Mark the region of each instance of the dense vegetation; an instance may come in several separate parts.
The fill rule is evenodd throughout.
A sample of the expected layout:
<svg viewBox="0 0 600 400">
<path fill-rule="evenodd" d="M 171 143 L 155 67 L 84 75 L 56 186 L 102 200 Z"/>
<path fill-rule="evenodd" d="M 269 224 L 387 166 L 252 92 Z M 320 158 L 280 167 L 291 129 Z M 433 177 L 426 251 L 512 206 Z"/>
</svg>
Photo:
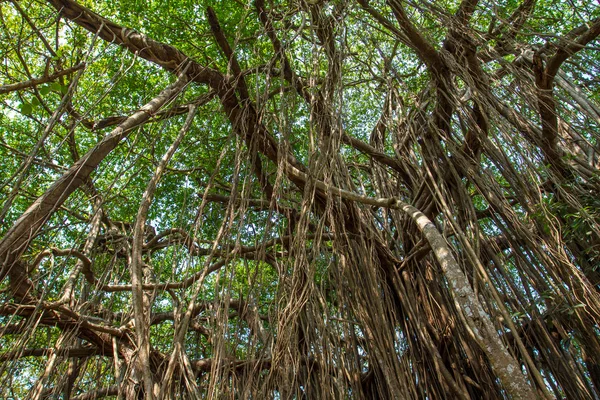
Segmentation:
<svg viewBox="0 0 600 400">
<path fill-rule="evenodd" d="M 590 2 L 574 0 L 434 1 L 367 0 L 139 1 L 10 0 L 0 2 L 0 398 L 10 398 L 323 398 L 600 399 L 600 42 L 600 7 Z"/>
</svg>

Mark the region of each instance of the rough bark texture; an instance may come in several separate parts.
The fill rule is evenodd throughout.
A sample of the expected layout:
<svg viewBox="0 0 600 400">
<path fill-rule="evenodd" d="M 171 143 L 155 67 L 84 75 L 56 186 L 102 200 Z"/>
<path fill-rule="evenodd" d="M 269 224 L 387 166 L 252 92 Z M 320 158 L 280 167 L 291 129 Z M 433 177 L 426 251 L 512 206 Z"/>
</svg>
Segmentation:
<svg viewBox="0 0 600 400">
<path fill-rule="evenodd" d="M 355 3 L 316 0 L 278 4 L 257 0 L 249 8 L 236 3 L 169 10 L 162 4 L 147 4 L 147 15 L 120 14 L 117 4 L 98 5 L 98 14 L 73 0 L 49 0 L 42 4 L 0 3 L 4 37 L 15 41 L 6 48 L 6 82 L 0 89 L 11 115 L 0 149 L 9 159 L 0 189 L 5 226 L 0 228 L 0 386 L 40 399 L 60 395 L 80 399 L 120 396 L 127 398 L 455 398 L 468 399 L 599 398 L 599 391 L 600 248 L 599 171 L 600 107 L 597 103 L 597 43 L 600 21 L 593 11 L 581 6 L 571 16 L 561 4 L 540 11 L 533 0 L 514 6 L 463 0 L 451 11 L 435 4 L 360 0 Z M 552 13 L 570 15 L 564 26 L 543 34 Z M 11 375 L 18 367 L 38 378 L 28 386 Z M 68 39 L 72 54 L 65 56 L 58 48 Z M 13 29 L 17 16 L 25 22 L 20 32 Z M 155 27 L 153 18 L 177 28 Z M 121 21 L 140 22 L 133 30 Z M 101 130 L 118 125 L 99 139 Z"/>
</svg>

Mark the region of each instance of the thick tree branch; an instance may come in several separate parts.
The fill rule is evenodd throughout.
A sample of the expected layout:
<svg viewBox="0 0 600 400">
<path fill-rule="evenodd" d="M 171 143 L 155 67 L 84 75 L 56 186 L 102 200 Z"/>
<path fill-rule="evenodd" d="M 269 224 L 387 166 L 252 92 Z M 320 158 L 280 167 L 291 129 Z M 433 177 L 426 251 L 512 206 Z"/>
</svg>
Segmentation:
<svg viewBox="0 0 600 400">
<path fill-rule="evenodd" d="M 228 62 L 231 69 L 234 74 L 234 78 L 237 82 L 236 86 L 238 87 L 242 101 L 246 101 L 250 99 L 250 96 L 243 72 L 225 35 L 218 20 L 215 12 L 213 8 L 209 6 L 207 9 L 207 18 L 212 32 L 215 38 L 217 43 L 223 52 Z"/>
<path fill-rule="evenodd" d="M 132 115 L 108 135 L 77 162 L 37 199 L 6 233 L 0 241 L 0 261 L 2 265 L 0 272 L 0 282 L 8 274 L 17 274 L 20 272 L 12 269 L 16 261 L 25 250 L 43 225 L 77 188 L 81 186 L 103 159 L 136 127 L 144 123 L 165 104 L 170 101 L 182 91 L 187 81 L 186 75 L 182 75 L 176 82 L 166 88 L 155 98 Z"/>
<path fill-rule="evenodd" d="M 474 338 L 486 355 L 508 393 L 515 399 L 533 399 L 535 396 L 532 389 L 521 372 L 520 367 L 501 340 L 487 313 L 483 309 L 460 266 L 452 254 L 452 251 L 433 223 L 424 214 L 414 207 L 398 199 L 392 198 L 374 198 L 363 196 L 341 189 L 333 187 L 317 180 L 311 179 L 317 187 L 326 192 L 345 199 L 374 206 L 399 209 L 412 219 L 429 243 L 437 260 L 450 284 L 453 297 L 457 307 L 466 319 Z M 308 180 L 311 178 L 287 165 L 288 170 L 302 179 Z"/>
<path fill-rule="evenodd" d="M 558 116 L 556 102 L 553 92 L 554 81 L 562 63 L 566 61 L 572 55 L 584 48 L 586 44 L 595 39 L 600 33 L 600 17 L 593 22 L 593 23 L 577 40 L 559 47 L 554 56 L 547 62 L 545 67 L 539 51 L 534 55 L 533 62 L 535 76 L 537 89 L 539 113 L 540 114 L 542 129 L 542 141 L 541 148 L 546 158 L 547 163 L 554 166 L 556 172 L 563 178 L 570 178 L 572 174 L 567 165 L 562 158 L 563 152 L 558 145 Z"/>
<path fill-rule="evenodd" d="M 600 33 L 600 18 L 597 18 L 591 22 L 591 24 L 587 30 L 583 34 L 579 35 L 578 39 L 560 47 L 552 58 L 548 61 L 544 72 L 546 76 L 544 80 L 544 87 L 548 89 L 551 88 L 552 83 L 562 64 L 571 56 L 585 48 L 586 45 L 597 38 Z"/>
</svg>

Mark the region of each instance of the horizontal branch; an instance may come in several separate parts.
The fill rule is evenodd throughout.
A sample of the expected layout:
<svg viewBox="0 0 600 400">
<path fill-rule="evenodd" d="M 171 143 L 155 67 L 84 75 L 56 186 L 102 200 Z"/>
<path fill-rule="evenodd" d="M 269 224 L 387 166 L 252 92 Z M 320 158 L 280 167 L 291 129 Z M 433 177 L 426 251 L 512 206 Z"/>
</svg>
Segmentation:
<svg viewBox="0 0 600 400">
<path fill-rule="evenodd" d="M 57 356 L 67 358 L 81 358 L 100 355 L 104 354 L 99 348 L 94 347 L 72 348 L 63 349 L 45 348 L 21 349 L 10 351 L 0 354 L 0 362 L 14 360 L 25 357 L 44 357 L 56 354 Z"/>
<path fill-rule="evenodd" d="M 261 254 L 264 249 L 280 244 L 288 248 L 293 239 L 293 236 L 284 236 L 279 238 L 275 238 L 258 244 L 254 246 L 244 246 L 234 245 L 230 248 L 226 248 L 211 253 L 214 257 L 223 257 L 223 259 L 209 266 L 206 272 L 202 270 L 195 273 L 191 276 L 182 281 L 166 283 L 148 283 L 142 284 L 142 290 L 155 290 L 186 289 L 201 278 L 203 274 L 209 274 L 223 267 L 229 259 L 237 257 L 255 260 L 259 260 L 263 257 L 268 257 L 263 261 L 268 262 L 269 254 Z M 184 232 L 186 236 L 180 241 L 169 241 L 168 245 L 184 242 L 188 247 L 193 246 L 189 251 L 195 256 L 203 256 L 211 254 L 210 250 L 197 247 L 195 244 L 191 245 L 192 239 L 182 230 L 174 229 L 168 232 L 174 231 L 178 233 Z M 132 287 L 129 283 L 122 285 L 102 285 L 98 290 L 109 292 L 115 292 L 130 291 Z M 320 240 L 332 240 L 335 236 L 328 234 L 322 234 Z M 308 235 L 307 240 L 315 239 L 315 235 Z"/>
<path fill-rule="evenodd" d="M 169 109 L 159 111 L 151 118 L 146 122 L 148 123 L 157 122 L 176 116 L 188 113 L 190 105 L 200 107 L 210 102 L 215 96 L 215 92 L 210 92 L 201 96 L 193 102 L 173 107 Z M 80 119 L 82 124 L 87 128 L 93 131 L 97 131 L 109 127 L 117 125 L 124 122 L 128 117 L 124 115 L 117 115 L 111 116 L 95 121 L 84 119 L 73 109 L 69 111 L 77 118 Z"/>
<path fill-rule="evenodd" d="M 118 337 L 123 337 L 125 332 L 117 328 L 98 324 L 90 322 L 79 314 L 69 308 L 61 305 L 55 306 L 52 304 L 44 303 L 41 310 L 35 305 L 31 305 L 8 303 L 0 306 L 0 316 L 18 316 L 28 318 L 41 312 L 40 324 L 56 326 L 62 329 L 87 330 L 89 332 L 94 332 L 94 334 L 103 333 Z M 85 339 L 95 344 L 98 344 L 97 338 L 89 336 Z M 108 353 L 112 353 L 111 349 Z"/>
<path fill-rule="evenodd" d="M 81 69 L 85 68 L 86 64 L 82 62 L 74 66 L 64 70 L 59 71 L 49 75 L 38 78 L 34 78 L 26 81 L 0 86 L 0 94 L 5 94 L 14 91 L 30 88 L 42 84 L 53 81 L 62 76 L 67 75 Z"/>
<path fill-rule="evenodd" d="M 92 262 L 86 255 L 79 251 L 75 249 L 64 249 L 52 248 L 40 252 L 32 264 L 31 270 L 36 269 L 42 261 L 45 258 L 51 255 L 58 256 L 73 256 L 77 258 L 82 262 L 83 266 L 82 271 L 88 280 L 94 283 L 95 281 L 91 267 Z"/>
<path fill-rule="evenodd" d="M 159 65 L 168 71 L 178 73 L 182 65 L 190 60 L 188 56 L 174 47 L 154 40 L 145 35 L 134 30 L 123 27 L 97 14 L 73 0 L 47 0 L 63 17 L 68 19 L 108 42 L 123 46 L 138 56 Z M 210 83 L 221 82 L 222 77 L 219 72 L 202 66 L 196 62 L 191 62 L 187 73 L 189 77 L 193 77 L 193 81 L 200 83 Z"/>
</svg>

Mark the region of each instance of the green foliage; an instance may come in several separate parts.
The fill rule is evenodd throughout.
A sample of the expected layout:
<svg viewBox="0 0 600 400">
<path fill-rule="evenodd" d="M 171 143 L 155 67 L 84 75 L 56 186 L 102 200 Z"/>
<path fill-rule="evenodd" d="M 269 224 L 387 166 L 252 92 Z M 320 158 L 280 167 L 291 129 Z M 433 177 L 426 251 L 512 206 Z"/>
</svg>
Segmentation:
<svg viewBox="0 0 600 400">
<path fill-rule="evenodd" d="M 0 96 L 0 242 L 38 198 L 53 204 L 42 228 L 23 228 L 32 239 L 17 251 L 32 298 L 13 292 L 16 268 L 1 282 L 0 307 L 16 304 L 32 314 L 0 315 L 0 356 L 19 349 L 54 349 L 63 334 L 68 347 L 102 349 L 101 355 L 61 358 L 43 385 L 59 394 L 73 360 L 82 361 L 71 396 L 115 385 L 143 385 L 137 361 L 140 327 L 134 326 L 134 226 L 158 166 L 184 125 L 190 105 L 210 94 L 215 97 L 202 104 L 155 187 L 139 247 L 154 375 L 165 373 L 187 308 L 191 313 L 182 345 L 195 373 L 190 379 L 182 358 L 177 358 L 173 393 L 181 394 L 196 384 L 205 397 L 323 397 L 314 387 L 331 388 L 332 397 L 445 397 L 450 387 L 472 398 L 501 398 L 507 394 L 491 364 L 493 357 L 468 333 L 472 330 L 455 304 L 455 290 L 424 236 L 402 211 L 341 198 L 336 188 L 374 199 L 394 197 L 419 208 L 441 233 L 507 350 L 537 390 L 548 389 L 562 397 L 577 376 L 577 396 L 584 398 L 597 389 L 589 353 L 600 348 L 597 332 L 600 202 L 596 152 L 600 131 L 593 110 L 600 100 L 599 59 L 596 41 L 570 56 L 560 69 L 589 104 L 581 104 L 570 91 L 555 83 L 558 160 L 549 159 L 534 65 L 524 55 L 538 53 L 545 64 L 575 29 L 591 25 L 600 12 L 582 1 L 539 0 L 522 22 L 516 22 L 526 1 L 509 0 L 477 4 L 465 23 L 454 14 L 468 3 L 448 0 L 425 3 L 400 2 L 412 26 L 401 23 L 390 1 L 351 2 L 278 0 L 264 2 L 272 29 L 265 26 L 251 1 L 79 1 L 112 23 L 128 29 L 108 41 L 93 24 L 57 11 L 49 2 L 0 2 L 0 46 L 2 87 L 22 82 L 24 87 Z M 124 137 L 85 178 L 72 178 L 76 191 L 65 197 L 42 198 L 70 168 L 120 130 L 119 124 L 140 110 L 177 78 L 172 64 L 159 65 L 154 57 L 172 57 L 177 48 L 199 67 L 182 92 Z M 25 397 L 45 371 L 48 355 L 3 361 L 0 372 L 0 397 Z M 211 7 L 243 73 L 238 76 L 208 22 L 207 7 Z M 437 66 L 413 43 L 416 33 L 435 50 Z M 51 80 L 49 76 L 83 62 L 86 68 Z M 1 329 L 17 324 L 28 326 L 17 334 L 3 334 Z M 287 164 L 301 167 L 304 177 L 293 176 Z M 157 46 L 136 36 L 135 31 L 165 45 Z M 535 381 L 534 368 L 542 373 L 546 387 Z M 56 304 L 72 282 L 71 297 Z M 101 208 L 99 225 L 92 230 L 93 216 Z M 515 341 L 523 337 L 526 355 Z M 348 137 L 360 141 L 363 147 L 349 144 Z"/>
</svg>

